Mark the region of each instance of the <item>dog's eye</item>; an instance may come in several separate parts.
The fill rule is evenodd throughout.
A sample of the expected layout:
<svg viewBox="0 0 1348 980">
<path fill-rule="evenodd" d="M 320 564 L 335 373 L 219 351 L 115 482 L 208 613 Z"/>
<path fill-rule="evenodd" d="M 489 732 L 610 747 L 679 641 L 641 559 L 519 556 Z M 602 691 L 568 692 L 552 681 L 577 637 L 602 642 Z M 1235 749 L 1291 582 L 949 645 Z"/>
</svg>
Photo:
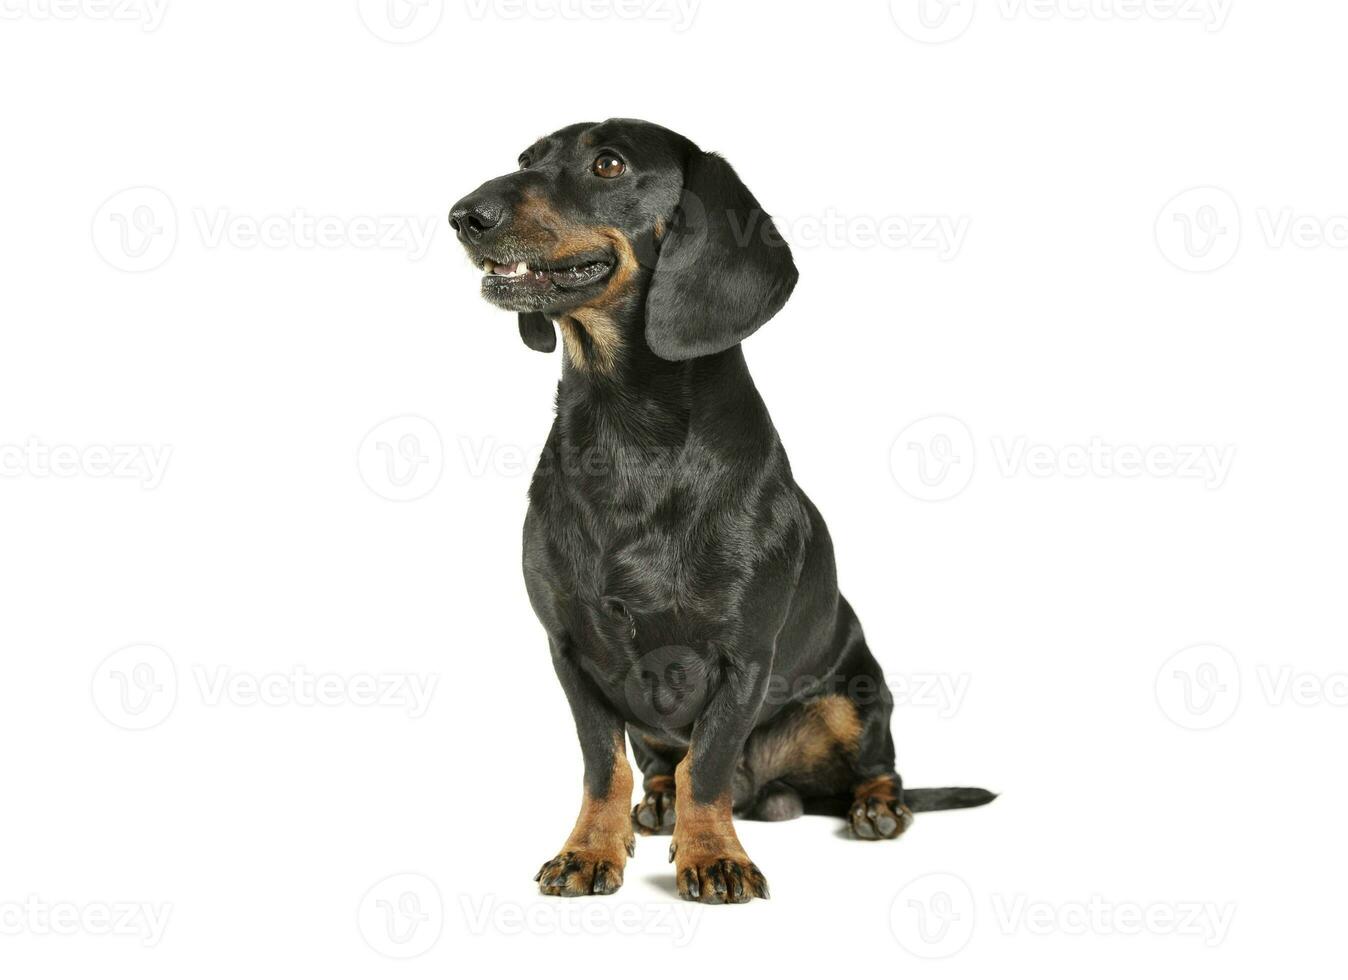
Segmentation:
<svg viewBox="0 0 1348 980">
<path fill-rule="evenodd" d="M 622 175 L 625 171 L 625 162 L 618 156 L 611 152 L 603 152 L 595 159 L 592 165 L 592 172 L 597 176 L 608 179 L 615 178 Z"/>
</svg>

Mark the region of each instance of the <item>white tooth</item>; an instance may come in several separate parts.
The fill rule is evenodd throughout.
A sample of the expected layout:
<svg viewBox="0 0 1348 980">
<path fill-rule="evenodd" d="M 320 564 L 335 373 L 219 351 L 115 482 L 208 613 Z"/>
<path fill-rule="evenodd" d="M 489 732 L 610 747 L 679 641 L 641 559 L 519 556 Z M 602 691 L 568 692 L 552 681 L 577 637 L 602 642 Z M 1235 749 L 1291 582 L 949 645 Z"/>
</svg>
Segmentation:
<svg viewBox="0 0 1348 980">
<path fill-rule="evenodd" d="M 493 263 L 488 260 L 484 260 L 482 264 L 482 269 L 486 274 L 491 274 L 493 269 Z"/>
<path fill-rule="evenodd" d="M 515 272 L 516 275 L 522 275 L 528 273 L 529 269 L 526 263 L 520 262 L 517 266 Z"/>
</svg>

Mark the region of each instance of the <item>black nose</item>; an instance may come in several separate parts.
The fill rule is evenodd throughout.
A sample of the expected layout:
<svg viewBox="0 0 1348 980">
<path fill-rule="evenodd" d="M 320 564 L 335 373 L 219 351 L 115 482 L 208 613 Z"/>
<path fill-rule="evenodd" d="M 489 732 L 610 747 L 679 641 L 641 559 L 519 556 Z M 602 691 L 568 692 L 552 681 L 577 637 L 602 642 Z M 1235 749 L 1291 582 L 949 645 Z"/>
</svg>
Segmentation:
<svg viewBox="0 0 1348 980">
<path fill-rule="evenodd" d="M 454 205 L 450 213 L 450 225 L 455 231 L 459 240 L 465 243 L 477 243 L 485 233 L 498 225 L 501 221 L 504 214 L 504 207 L 499 201 L 470 195 Z"/>
</svg>

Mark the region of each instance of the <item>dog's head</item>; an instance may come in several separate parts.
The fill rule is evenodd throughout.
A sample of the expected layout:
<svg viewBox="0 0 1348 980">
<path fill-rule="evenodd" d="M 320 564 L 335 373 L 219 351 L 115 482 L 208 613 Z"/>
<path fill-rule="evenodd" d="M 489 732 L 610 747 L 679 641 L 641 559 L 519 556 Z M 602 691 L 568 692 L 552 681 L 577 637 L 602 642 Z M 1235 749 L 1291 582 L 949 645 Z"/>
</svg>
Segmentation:
<svg viewBox="0 0 1348 980">
<path fill-rule="evenodd" d="M 785 305 L 798 276 L 789 250 L 766 214 L 726 161 L 665 128 L 632 119 L 572 125 L 535 142 L 519 155 L 519 170 L 487 182 L 452 206 L 450 223 L 474 264 L 483 270 L 482 295 L 495 305 L 518 313 L 521 336 L 532 349 L 551 351 L 556 344 L 553 321 L 563 326 L 569 358 L 579 367 L 608 369 L 625 346 L 640 342 L 665 360 L 682 360 L 726 350 L 755 331 Z"/>
</svg>

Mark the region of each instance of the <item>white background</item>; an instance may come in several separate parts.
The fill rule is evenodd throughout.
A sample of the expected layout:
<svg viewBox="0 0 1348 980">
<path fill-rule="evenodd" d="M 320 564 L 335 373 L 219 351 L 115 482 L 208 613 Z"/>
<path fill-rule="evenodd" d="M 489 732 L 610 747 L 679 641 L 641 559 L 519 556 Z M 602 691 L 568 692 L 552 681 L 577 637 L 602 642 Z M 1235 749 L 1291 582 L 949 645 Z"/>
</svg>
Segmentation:
<svg viewBox="0 0 1348 980">
<path fill-rule="evenodd" d="M 382 2 L 136 5 L 6 0 L 0 34 L 5 139 L 0 292 L 0 602 L 5 614 L 0 719 L 6 766 L 0 893 L 0 968 L 11 977 L 450 976 L 488 970 L 575 976 L 826 968 L 841 975 L 932 968 L 959 977 L 1033 969 L 1045 976 L 1318 972 L 1342 931 L 1344 666 L 1343 284 L 1348 261 L 1342 5 L 1310 2 L 970 4 L 828 4 L 423 2 L 395 29 Z M 664 838 L 642 839 L 616 897 L 540 899 L 530 878 L 568 833 L 580 795 L 580 754 L 517 568 L 527 475 L 547 430 L 559 360 L 522 347 L 512 317 L 487 307 L 444 219 L 449 205 L 555 127 L 618 114 L 650 118 L 726 154 L 794 243 L 801 284 L 786 309 L 745 347 L 802 485 L 830 521 L 844 587 L 901 699 L 893 727 L 908 785 L 985 784 L 1004 796 L 983 810 L 923 815 L 900 842 L 856 843 L 823 817 L 739 829 L 774 899 L 710 910 L 677 902 Z M 109 475 L 107 459 L 150 459 L 167 468 Z M 434 685 L 426 705 L 386 689 L 410 681 Z M 1183 463 L 1195 451 L 1227 462 L 1220 473 Z M 962 239 L 903 235 L 936 223 Z M 370 677 L 389 695 L 364 704 Z"/>
</svg>

